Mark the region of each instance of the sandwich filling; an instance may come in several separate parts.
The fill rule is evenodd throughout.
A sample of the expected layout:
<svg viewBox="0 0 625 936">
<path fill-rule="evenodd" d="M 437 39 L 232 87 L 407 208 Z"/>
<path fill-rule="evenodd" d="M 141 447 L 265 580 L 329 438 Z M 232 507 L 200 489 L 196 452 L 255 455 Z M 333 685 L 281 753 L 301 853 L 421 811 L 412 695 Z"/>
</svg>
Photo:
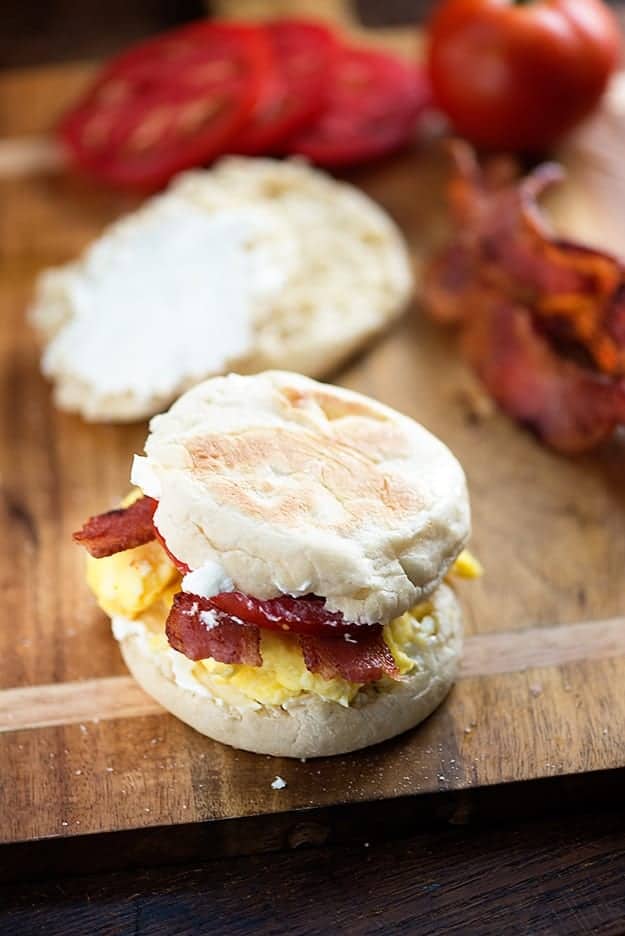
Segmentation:
<svg viewBox="0 0 625 936">
<path fill-rule="evenodd" d="M 176 682 L 196 692 L 207 691 L 207 685 L 229 702 L 232 693 L 254 704 L 282 704 L 306 691 L 327 699 L 349 706 L 363 686 L 396 680 L 418 667 L 421 656 L 437 638 L 437 594 L 384 625 L 345 620 L 343 613 L 326 609 L 324 598 L 316 595 L 285 595 L 263 600 L 241 593 L 215 561 L 194 571 L 173 556 L 153 523 L 158 501 L 137 491 L 126 500 L 124 507 L 90 519 L 74 538 L 89 550 L 87 579 L 102 609 L 112 616 L 115 636 L 120 640 L 131 634 L 145 641 L 150 651 L 165 655 Z M 465 550 L 458 558 L 451 571 L 466 578 L 480 575 L 479 564 Z"/>
</svg>

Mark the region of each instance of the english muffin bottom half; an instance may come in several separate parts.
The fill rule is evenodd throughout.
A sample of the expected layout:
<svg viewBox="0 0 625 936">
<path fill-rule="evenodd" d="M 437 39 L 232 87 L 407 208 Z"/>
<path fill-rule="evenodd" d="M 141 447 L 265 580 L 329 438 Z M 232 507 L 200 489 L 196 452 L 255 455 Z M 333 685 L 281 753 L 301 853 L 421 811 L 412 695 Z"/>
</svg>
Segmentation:
<svg viewBox="0 0 625 936">
<path fill-rule="evenodd" d="M 449 580 L 450 574 L 477 576 L 480 567 L 464 548 L 471 527 L 465 475 L 448 448 L 416 422 L 364 396 L 287 372 L 266 372 L 252 377 L 232 375 L 210 379 L 182 396 L 167 413 L 152 419 L 144 456 L 135 456 L 131 476 L 135 489 L 119 508 L 91 518 L 74 537 L 88 549 L 87 579 L 100 605 L 110 616 L 127 665 L 141 686 L 169 711 L 207 736 L 238 748 L 267 754 L 304 758 L 345 753 L 389 738 L 417 725 L 441 702 L 454 680 L 461 651 L 461 613 Z"/>
</svg>

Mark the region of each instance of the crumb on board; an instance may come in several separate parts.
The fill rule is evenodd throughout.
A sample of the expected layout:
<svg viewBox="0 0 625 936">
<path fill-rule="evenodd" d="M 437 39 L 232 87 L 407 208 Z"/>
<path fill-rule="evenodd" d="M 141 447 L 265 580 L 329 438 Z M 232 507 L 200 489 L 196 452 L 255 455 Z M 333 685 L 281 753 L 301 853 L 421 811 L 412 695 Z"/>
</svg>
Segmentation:
<svg viewBox="0 0 625 936">
<path fill-rule="evenodd" d="M 530 685 L 529 690 L 531 697 L 537 697 L 541 695 L 543 691 L 543 685 L 538 683 Z"/>
<path fill-rule="evenodd" d="M 493 401 L 479 385 L 471 383 L 457 386 L 452 391 L 452 398 L 460 407 L 467 423 L 471 425 L 478 425 L 495 415 L 496 407 Z"/>
<path fill-rule="evenodd" d="M 280 776 L 276 776 L 271 784 L 271 788 L 275 790 L 279 790 L 283 789 L 287 786 L 287 782 Z"/>
</svg>

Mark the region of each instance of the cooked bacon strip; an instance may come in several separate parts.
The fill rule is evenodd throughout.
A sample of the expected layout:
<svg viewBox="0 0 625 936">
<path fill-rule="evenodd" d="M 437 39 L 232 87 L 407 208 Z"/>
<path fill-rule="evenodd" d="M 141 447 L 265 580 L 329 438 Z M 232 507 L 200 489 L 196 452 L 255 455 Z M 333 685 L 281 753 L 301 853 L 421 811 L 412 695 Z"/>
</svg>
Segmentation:
<svg viewBox="0 0 625 936">
<path fill-rule="evenodd" d="M 465 352 L 490 392 L 503 408 L 536 433 L 543 442 L 564 453 L 575 454 L 587 450 L 609 436 L 617 425 L 625 422 L 625 377 L 616 381 L 596 373 L 558 355 L 538 332 L 527 310 L 519 306 L 514 307 L 493 298 L 466 327 L 463 337 Z"/>
<path fill-rule="evenodd" d="M 338 675 L 350 681 L 366 683 L 377 680 L 383 675 L 397 676 L 398 672 L 392 654 L 382 638 L 382 627 L 378 625 L 359 624 L 346 621 L 341 613 L 328 611 L 322 598 L 313 595 L 297 598 L 286 595 L 263 601 L 235 591 L 214 596 L 209 600 L 213 606 L 261 628 L 298 634 L 307 669 L 329 679 Z"/>
<path fill-rule="evenodd" d="M 179 592 L 174 597 L 174 601 L 166 623 L 166 635 L 171 646 L 192 660 L 211 658 L 223 663 L 241 663 L 259 667 L 262 663 L 259 647 L 260 633 L 258 628 L 222 612 L 214 607 L 210 600 L 184 592 Z"/>
<path fill-rule="evenodd" d="M 171 646 L 193 660 L 211 658 L 226 663 L 244 663 L 254 666 L 262 666 L 260 647 L 260 627 L 216 606 L 216 598 L 204 598 L 184 592 L 175 595 L 173 605 L 167 620 L 166 633 Z M 308 669 L 328 679 L 339 676 L 354 682 L 365 683 L 377 680 L 386 674 L 396 679 L 399 675 L 393 656 L 382 638 L 382 625 L 350 625 L 356 629 L 358 636 L 354 637 L 346 630 L 339 635 L 300 633 L 298 637 Z M 235 606 L 244 608 L 245 596 L 237 593 Z M 258 613 L 256 605 L 268 603 L 250 599 L 254 612 Z M 268 629 L 281 630 L 272 619 Z M 283 599 L 274 599 L 272 605 L 273 609 Z M 293 602 L 306 602 L 306 599 L 289 599 Z"/>
<path fill-rule="evenodd" d="M 82 546 L 95 558 L 101 558 L 142 545 L 155 539 L 155 529 L 153 523 L 153 517 L 158 503 L 155 499 L 144 496 L 125 508 L 115 509 L 90 518 L 81 529 L 73 534 L 73 539 Z"/>
<path fill-rule="evenodd" d="M 450 201 L 457 229 L 452 242 L 430 263 L 426 278 L 426 306 L 434 319 L 460 326 L 464 351 L 491 393 L 506 411 L 533 430 L 545 443 L 564 453 L 586 451 L 610 436 L 615 427 L 625 422 L 625 270 L 615 257 L 552 237 L 534 202 L 543 187 L 561 174 L 557 166 L 545 165 L 520 182 L 481 172 L 469 147 L 458 145 L 454 151 L 457 172 L 450 184 Z"/>
<path fill-rule="evenodd" d="M 385 675 L 399 679 L 399 673 L 393 657 L 383 638 L 381 625 L 368 625 L 365 632 L 354 638 L 302 635 L 299 639 L 307 669 L 328 679 L 340 676 L 349 681 L 359 683 L 368 683 L 378 680 Z"/>
<path fill-rule="evenodd" d="M 456 142 L 452 149 L 457 172 L 450 185 L 450 204 L 458 230 L 451 249 L 456 253 L 443 264 L 457 280 L 453 292 L 458 293 L 475 279 L 510 299 L 528 305 L 551 334 L 576 344 L 588 354 L 604 374 L 625 375 L 625 270 L 620 262 L 609 254 L 554 237 L 536 202 L 542 191 L 564 175 L 556 164 L 544 164 L 519 181 L 510 178 L 509 172 L 501 179 L 501 164 L 489 173 L 481 172 L 468 145 Z M 470 314 L 470 306 L 464 302 L 464 314 Z"/>
</svg>

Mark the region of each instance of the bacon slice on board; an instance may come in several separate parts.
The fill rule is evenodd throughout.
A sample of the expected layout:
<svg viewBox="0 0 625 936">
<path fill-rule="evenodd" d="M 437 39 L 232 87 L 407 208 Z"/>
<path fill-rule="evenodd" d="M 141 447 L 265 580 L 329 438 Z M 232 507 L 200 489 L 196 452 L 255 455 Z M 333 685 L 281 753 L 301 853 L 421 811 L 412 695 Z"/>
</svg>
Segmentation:
<svg viewBox="0 0 625 936">
<path fill-rule="evenodd" d="M 153 517 L 158 503 L 155 499 L 145 496 L 140 498 L 127 507 L 113 510 L 90 518 L 79 531 L 73 534 L 73 539 L 85 548 L 94 558 L 101 558 L 142 545 L 155 539 L 155 532 Z"/>
<path fill-rule="evenodd" d="M 171 646 L 191 659 L 198 660 L 210 657 L 224 663 L 244 663 L 255 666 L 263 665 L 260 650 L 260 627 L 216 606 L 222 595 L 207 599 L 180 591 L 176 596 L 167 621 L 166 632 Z M 399 674 L 391 652 L 382 639 L 382 625 L 351 625 L 359 636 L 353 637 L 347 629 L 332 637 L 322 633 L 298 633 L 298 637 L 308 670 L 329 679 L 339 676 L 353 682 L 366 683 L 380 679 L 384 675 L 398 678 Z M 257 605 L 272 603 L 273 609 L 283 598 L 265 602 L 249 599 L 253 604 L 254 613 L 258 615 Z M 237 594 L 236 606 L 244 609 L 243 599 L 247 597 Z M 303 606 L 302 615 L 306 614 L 306 599 L 289 599 L 294 603 L 302 601 Z M 273 619 L 269 629 L 282 631 Z M 296 612 L 292 607 L 290 612 L 292 622 Z"/>
<path fill-rule="evenodd" d="M 466 326 L 462 340 L 465 353 L 489 391 L 501 406 L 534 432 L 546 444 L 564 453 L 575 454 L 596 445 L 611 434 L 617 425 L 625 422 L 625 378 L 614 380 L 594 371 L 584 368 L 554 352 L 549 343 L 536 329 L 528 309 L 492 299 Z"/>
<path fill-rule="evenodd" d="M 456 230 L 450 244 L 431 261 L 426 277 L 425 296 L 429 314 L 437 321 L 457 324 L 462 330 L 464 351 L 493 396 L 508 413 L 532 428 L 547 445 L 570 454 L 590 449 L 611 435 L 615 427 L 625 421 L 623 402 L 625 371 L 625 268 L 611 255 L 553 237 L 535 202 L 544 187 L 562 176 L 560 168 L 552 164 L 543 165 L 521 181 L 512 178 L 509 168 L 499 162 L 489 173 L 481 171 L 468 145 L 458 143 L 452 148 L 456 170 L 449 187 L 449 199 Z"/>
<path fill-rule="evenodd" d="M 260 630 L 255 627 L 220 611 L 213 606 L 210 600 L 184 592 L 179 592 L 175 596 L 166 624 L 166 635 L 171 646 L 192 660 L 211 658 L 223 663 L 240 663 L 256 666 L 263 664 L 259 647 L 260 639 Z"/>
</svg>

